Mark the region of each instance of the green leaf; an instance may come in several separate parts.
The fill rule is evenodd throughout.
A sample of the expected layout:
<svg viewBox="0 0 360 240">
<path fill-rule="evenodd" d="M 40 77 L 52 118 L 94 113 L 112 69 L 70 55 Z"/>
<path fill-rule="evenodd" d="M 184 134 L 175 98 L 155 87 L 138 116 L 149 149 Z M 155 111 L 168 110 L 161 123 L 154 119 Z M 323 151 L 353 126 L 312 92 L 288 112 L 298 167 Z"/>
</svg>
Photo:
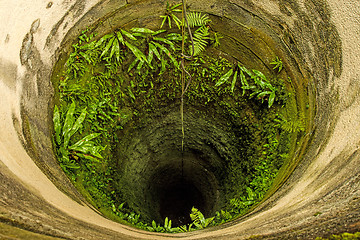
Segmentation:
<svg viewBox="0 0 360 240">
<path fill-rule="evenodd" d="M 55 134 L 55 140 L 58 145 L 60 145 L 61 141 L 61 128 L 60 113 L 58 108 L 55 104 L 54 111 L 53 119 Z"/>
<path fill-rule="evenodd" d="M 256 76 L 249 70 L 245 67 L 243 66 L 238 65 L 238 66 L 240 69 L 240 70 L 244 72 L 252 78 Z"/>
<path fill-rule="evenodd" d="M 115 38 L 114 37 L 110 39 L 103 51 L 101 55 L 99 56 L 102 57 L 109 52 L 109 50 L 112 46 L 113 42 Z"/>
<path fill-rule="evenodd" d="M 127 37 L 132 40 L 137 40 L 133 35 L 126 31 L 122 29 L 121 28 L 121 32 Z"/>
<path fill-rule="evenodd" d="M 167 16 L 169 28 L 171 29 L 172 28 L 171 23 L 171 17 L 169 16 Z"/>
<path fill-rule="evenodd" d="M 169 40 L 164 38 L 154 37 L 153 39 L 157 41 L 163 42 L 169 45 L 174 52 L 175 50 L 175 48 L 173 43 Z"/>
<path fill-rule="evenodd" d="M 231 87 L 231 91 L 233 94 L 235 86 L 237 79 L 238 71 L 235 71 L 232 83 Z"/>
<path fill-rule="evenodd" d="M 283 68 L 283 64 L 280 58 L 276 56 L 275 60 L 274 58 L 273 61 L 269 64 L 276 65 L 272 68 L 274 69 L 278 68 L 278 73 L 281 72 L 282 68 Z"/>
<path fill-rule="evenodd" d="M 99 152 L 105 149 L 105 147 L 99 146 L 95 146 L 95 143 L 91 141 L 93 139 L 100 135 L 100 133 L 94 133 L 86 136 L 82 139 L 77 142 L 68 148 L 71 150 L 81 152 L 87 154 L 89 153 L 94 156 L 98 158 L 102 158 L 102 157 Z"/>
<path fill-rule="evenodd" d="M 113 34 L 108 34 L 104 36 L 98 40 L 94 47 L 95 48 L 96 48 L 103 44 L 107 40 L 112 37 L 113 37 Z"/>
<path fill-rule="evenodd" d="M 172 14 L 171 15 L 174 21 L 178 28 L 179 30 L 181 28 L 182 22 L 176 15 Z M 181 11 L 180 8 L 179 10 Z"/>
<path fill-rule="evenodd" d="M 182 3 L 178 3 L 180 4 L 177 4 L 171 7 L 171 10 L 174 11 L 178 10 L 183 11 L 180 9 L 175 9 L 178 7 L 182 5 Z"/>
<path fill-rule="evenodd" d="M 154 32 L 153 30 L 146 28 L 132 28 L 131 31 L 133 32 L 142 33 L 149 34 L 153 34 Z"/>
<path fill-rule="evenodd" d="M 130 49 L 135 56 L 135 57 L 141 61 L 143 61 L 147 62 L 146 56 L 142 53 L 139 49 L 128 42 L 125 42 L 126 46 Z"/>
<path fill-rule="evenodd" d="M 123 37 L 121 33 L 122 32 L 117 32 L 116 35 L 117 33 L 117 37 L 121 44 L 124 45 L 125 45 L 125 42 Z"/>
<path fill-rule="evenodd" d="M 168 49 L 162 45 L 158 43 L 154 42 L 152 42 L 153 44 L 159 48 L 170 58 L 173 63 L 175 67 L 179 68 L 179 65 L 175 58 L 174 58 Z"/>
<path fill-rule="evenodd" d="M 255 69 L 251 70 L 254 72 L 256 76 L 261 78 L 263 80 L 267 82 L 267 79 L 265 75 L 261 72 L 257 70 L 253 70 Z"/>
<path fill-rule="evenodd" d="M 70 139 L 82 126 L 82 123 L 85 119 L 87 113 L 86 108 L 84 109 L 83 109 L 80 115 L 72 127 L 71 131 L 69 131 L 69 135 L 68 133 L 67 138 L 64 138 L 64 145 L 67 146 Z"/>
<path fill-rule="evenodd" d="M 61 161 L 60 165 L 64 170 L 65 172 L 68 168 L 73 169 L 78 169 L 81 167 L 77 165 L 73 160 L 69 160 L 69 157 L 67 156 L 63 156 L 62 160 Z"/>
<path fill-rule="evenodd" d="M 115 56 L 117 61 L 120 62 L 120 48 L 119 44 L 117 44 L 113 47 L 115 47 Z"/>
<path fill-rule="evenodd" d="M 257 96 L 259 98 L 261 98 L 267 95 L 269 95 L 273 92 L 267 91 L 262 91 L 264 92 L 260 92 Z"/>
<path fill-rule="evenodd" d="M 213 218 L 209 218 L 205 219 L 205 222 L 204 227 L 208 227 L 213 221 L 215 217 L 211 217 Z"/>
<path fill-rule="evenodd" d="M 268 105 L 269 109 L 273 104 L 275 99 L 275 92 L 271 92 L 270 97 L 269 95 Z"/>
<path fill-rule="evenodd" d="M 168 217 L 165 218 L 164 227 L 166 229 L 170 229 L 171 227 L 171 221 L 170 219 L 170 223 Z"/>
<path fill-rule="evenodd" d="M 233 73 L 233 69 L 231 69 L 225 74 L 216 82 L 215 87 L 217 87 L 221 85 L 227 81 L 231 76 Z"/>
<path fill-rule="evenodd" d="M 137 67 L 138 72 L 139 70 L 138 74 L 140 75 L 140 71 L 144 63 L 144 61 L 140 61 Z"/>
<path fill-rule="evenodd" d="M 130 96 L 133 100 L 136 100 L 136 98 L 132 91 L 130 87 L 128 87 L 128 91 Z"/>
<path fill-rule="evenodd" d="M 139 61 L 140 60 L 136 58 L 129 66 L 128 71 L 129 72 L 134 68 Z"/>
<path fill-rule="evenodd" d="M 182 41 L 182 36 L 180 34 L 176 33 L 171 33 L 167 35 L 166 34 L 166 39 L 170 40 L 171 41 Z"/>
<path fill-rule="evenodd" d="M 83 144 L 77 147 L 69 147 L 70 150 L 77 151 L 86 154 L 91 154 L 93 156 L 101 159 L 102 157 L 99 152 L 103 150 L 105 148 L 101 146 L 95 146 L 95 143 L 91 141 L 90 141 L 85 144 Z"/>
<path fill-rule="evenodd" d="M 72 129 L 75 120 L 73 116 L 73 115 L 75 111 L 75 106 L 76 108 L 75 102 L 72 102 L 67 112 L 63 127 L 63 128 L 64 146 L 66 148 L 68 144 L 68 142 L 70 138 L 69 134 Z"/>
<path fill-rule="evenodd" d="M 96 158 L 90 155 L 77 152 L 75 153 L 78 157 L 89 160 L 93 162 L 99 162 L 98 158 Z"/>
<path fill-rule="evenodd" d="M 88 55 L 83 52 L 78 53 L 90 64 L 92 62 Z"/>
<path fill-rule="evenodd" d="M 163 18 L 163 20 L 161 24 L 160 28 L 162 28 L 166 21 L 167 17 L 168 16 L 161 16 L 159 17 Z"/>
<path fill-rule="evenodd" d="M 161 29 L 159 30 L 158 30 L 151 34 L 154 36 L 155 36 L 164 32 L 166 32 L 166 30 Z"/>
<path fill-rule="evenodd" d="M 180 226 L 179 229 L 180 232 L 187 232 L 188 230 L 186 225 L 182 225 L 184 226 Z"/>
<path fill-rule="evenodd" d="M 164 73 L 166 69 L 167 63 L 167 61 L 163 58 L 161 58 L 160 62 L 161 60 L 161 66 L 160 75 Z"/>
<path fill-rule="evenodd" d="M 140 62 L 139 59 L 136 58 L 129 66 L 128 71 L 129 72 Z"/>
<path fill-rule="evenodd" d="M 240 72 L 240 78 L 242 86 L 247 86 L 245 87 L 249 86 L 249 85 L 244 74 L 242 70 Z M 244 96 L 244 91 L 243 94 Z"/>
<path fill-rule="evenodd" d="M 161 57 L 157 49 L 154 45 L 155 44 L 149 43 L 149 51 L 152 51 L 159 60 L 161 60 Z"/>
<path fill-rule="evenodd" d="M 211 21 L 207 15 L 197 12 L 188 12 L 187 15 L 188 23 L 191 28 L 195 27 L 199 27 L 203 26 L 207 24 Z"/>
<path fill-rule="evenodd" d="M 113 42 L 109 58 L 112 58 L 116 51 L 119 51 L 119 43 L 117 38 L 115 38 Z"/>
<path fill-rule="evenodd" d="M 151 69 L 153 69 L 152 64 L 151 66 L 152 59 L 153 61 L 154 52 L 150 47 L 150 43 L 149 46 L 149 51 L 147 59 L 147 61 Z"/>
<path fill-rule="evenodd" d="M 172 222 L 173 221 L 169 220 L 168 225 L 168 229 L 171 230 L 172 226 Z"/>
<path fill-rule="evenodd" d="M 76 148 L 80 146 L 82 146 L 86 144 L 93 139 L 99 136 L 100 135 L 102 134 L 100 133 L 93 133 L 91 134 L 90 134 L 86 136 L 74 144 L 70 147 L 69 146 L 69 150 L 71 148 Z"/>
<path fill-rule="evenodd" d="M 195 31 L 193 40 L 194 42 L 194 51 L 193 55 L 197 55 L 201 52 L 204 51 L 208 44 L 208 40 L 210 39 L 208 29 L 206 26 L 203 26 L 201 27 Z M 190 51 L 192 54 L 192 46 L 190 46 Z"/>
</svg>

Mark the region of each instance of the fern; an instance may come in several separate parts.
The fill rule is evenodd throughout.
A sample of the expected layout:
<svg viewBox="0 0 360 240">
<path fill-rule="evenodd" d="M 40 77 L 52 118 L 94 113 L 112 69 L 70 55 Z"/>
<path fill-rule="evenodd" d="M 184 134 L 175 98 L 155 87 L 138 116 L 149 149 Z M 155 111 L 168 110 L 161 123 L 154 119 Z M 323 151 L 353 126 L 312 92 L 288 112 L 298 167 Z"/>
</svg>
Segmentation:
<svg viewBox="0 0 360 240">
<path fill-rule="evenodd" d="M 199 12 L 189 12 L 188 14 L 187 12 L 187 17 L 188 23 L 191 29 L 192 28 L 197 27 L 201 27 L 206 25 L 211 22 L 211 21 L 208 16 Z"/>
<path fill-rule="evenodd" d="M 194 52 L 192 52 L 193 50 L 192 46 L 190 46 L 190 53 L 195 56 L 204 51 L 207 46 L 208 46 L 210 38 L 209 29 L 207 25 L 207 24 L 211 22 L 211 21 L 207 15 L 197 12 L 189 12 L 191 13 L 187 13 L 187 18 L 189 27 L 192 28 L 199 27 L 195 30 L 193 38 L 194 48 Z"/>
<path fill-rule="evenodd" d="M 201 211 L 194 207 L 193 206 L 190 216 L 192 220 L 194 225 L 195 225 L 197 229 L 201 229 L 205 228 L 211 224 L 213 222 L 214 218 L 215 217 L 209 218 L 205 218 Z"/>
<path fill-rule="evenodd" d="M 287 116 L 285 116 L 281 114 L 279 114 L 279 119 L 275 119 L 276 122 L 278 122 L 278 125 L 276 125 L 285 131 L 292 133 L 300 132 L 305 131 L 305 120 L 304 114 L 300 113 L 299 116 L 289 116 L 287 113 Z"/>
<path fill-rule="evenodd" d="M 188 232 L 193 230 L 192 227 L 193 224 L 189 224 L 187 227 L 187 225 L 183 225 L 179 227 L 178 228 L 179 232 Z"/>
<path fill-rule="evenodd" d="M 202 26 L 194 32 L 194 39 L 193 37 L 194 45 L 194 56 L 198 55 L 199 53 L 205 50 L 209 43 L 208 40 L 210 39 L 209 35 L 210 35 L 207 27 L 206 26 Z M 190 51 L 192 54 L 192 47 L 190 47 Z"/>
</svg>

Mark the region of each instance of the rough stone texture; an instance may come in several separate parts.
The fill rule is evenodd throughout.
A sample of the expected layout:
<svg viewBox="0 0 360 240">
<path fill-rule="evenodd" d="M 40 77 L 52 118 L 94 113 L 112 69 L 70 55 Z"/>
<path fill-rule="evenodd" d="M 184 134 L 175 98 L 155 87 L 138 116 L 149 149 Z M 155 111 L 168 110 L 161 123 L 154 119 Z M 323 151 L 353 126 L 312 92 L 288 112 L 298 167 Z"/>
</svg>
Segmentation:
<svg viewBox="0 0 360 240">
<path fill-rule="evenodd" d="M 360 78 L 358 68 L 360 57 L 359 33 L 360 29 L 360 2 L 351 0 L 290 0 L 233 0 L 187 1 L 190 9 L 207 12 L 231 20 L 267 41 L 271 39 L 279 50 L 276 54 L 285 59 L 285 69 L 299 69 L 292 72 L 296 87 L 299 95 L 313 93 L 316 88 L 316 101 L 311 97 L 310 108 L 315 110 L 314 121 L 308 129 L 303 148 L 299 148 L 299 165 L 277 192 L 252 213 L 236 221 L 212 229 L 173 236 L 143 232 L 105 219 L 84 203 L 82 198 L 71 185 L 56 163 L 51 146 L 51 107 L 53 91 L 50 81 L 51 69 L 60 53 L 61 41 L 65 44 L 87 27 L 101 19 L 110 19 L 97 25 L 104 32 L 125 24 L 147 23 L 149 19 L 144 15 L 159 15 L 166 1 L 94 1 L 56 1 L 50 2 L 20 0 L 16 1 L 1 1 L 0 18 L 3 25 L 0 29 L 0 127 L 1 131 L 0 140 L 0 221 L 14 232 L 19 228 L 56 237 L 72 239 L 168 239 L 172 238 L 195 239 L 245 239 L 251 236 L 267 239 L 308 239 L 345 231 L 359 231 L 360 190 L 359 185 L 360 165 Z M 0 227 L 1 234 L 11 236 L 5 227 Z M 34 238 L 30 233 L 25 239 Z"/>
</svg>

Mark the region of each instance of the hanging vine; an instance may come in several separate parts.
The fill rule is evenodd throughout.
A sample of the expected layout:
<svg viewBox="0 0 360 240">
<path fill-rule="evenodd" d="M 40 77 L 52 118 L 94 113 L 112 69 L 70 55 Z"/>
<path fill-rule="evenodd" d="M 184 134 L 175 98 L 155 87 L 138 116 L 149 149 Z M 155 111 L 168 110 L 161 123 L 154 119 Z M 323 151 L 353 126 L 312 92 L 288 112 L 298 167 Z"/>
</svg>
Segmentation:
<svg viewBox="0 0 360 240">
<path fill-rule="evenodd" d="M 182 152 L 184 149 L 184 140 L 185 136 L 184 125 L 184 95 L 186 92 L 191 82 L 191 75 L 186 71 L 185 66 L 185 58 L 191 60 L 194 55 L 195 49 L 194 42 L 192 34 L 189 23 L 188 22 L 186 10 L 186 1 L 182 0 L 182 43 L 181 64 L 181 77 L 182 87 L 181 104 L 180 113 L 181 111 L 181 115 L 182 137 Z M 192 48 L 191 55 L 192 56 L 189 56 L 185 55 L 185 26 L 186 24 L 187 28 L 190 38 Z M 185 87 L 186 77 L 186 75 L 188 75 L 189 79 Z"/>
</svg>

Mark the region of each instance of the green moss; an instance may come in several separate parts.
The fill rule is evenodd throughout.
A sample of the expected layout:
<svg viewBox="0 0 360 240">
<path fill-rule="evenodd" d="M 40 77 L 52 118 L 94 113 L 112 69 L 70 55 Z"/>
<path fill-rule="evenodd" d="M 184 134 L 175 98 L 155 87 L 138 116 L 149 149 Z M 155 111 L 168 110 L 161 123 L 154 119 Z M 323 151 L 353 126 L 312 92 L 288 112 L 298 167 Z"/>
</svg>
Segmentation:
<svg viewBox="0 0 360 240">
<path fill-rule="evenodd" d="M 327 238 L 317 237 L 316 240 L 353 240 L 360 239 L 360 232 L 355 232 L 357 233 L 344 233 L 337 235 L 333 235 Z"/>
</svg>

